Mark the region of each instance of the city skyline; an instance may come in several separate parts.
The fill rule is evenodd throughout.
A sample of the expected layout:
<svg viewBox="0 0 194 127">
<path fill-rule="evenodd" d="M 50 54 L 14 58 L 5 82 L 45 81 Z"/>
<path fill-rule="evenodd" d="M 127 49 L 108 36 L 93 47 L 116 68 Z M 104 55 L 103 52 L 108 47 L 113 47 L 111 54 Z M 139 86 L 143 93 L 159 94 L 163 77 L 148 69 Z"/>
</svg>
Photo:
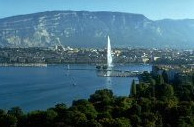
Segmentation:
<svg viewBox="0 0 194 127">
<path fill-rule="evenodd" d="M 58 0 L 57 2 L 53 0 L 41 0 L 43 1 L 36 0 L 32 1 L 28 0 L 16 0 L 18 1 L 12 0 L 0 0 L 0 18 L 3 18 L 18 15 L 28 14 L 47 11 L 62 10 L 89 11 L 107 11 L 122 12 L 133 13 L 142 14 L 146 16 L 148 18 L 152 20 L 169 19 L 194 19 L 194 8 L 193 10 L 194 1 L 190 0 L 186 2 L 182 0 L 173 0 L 169 1 L 165 0 L 157 0 L 159 1 L 151 0 L 138 0 L 134 1 L 130 0 L 123 0 L 119 1 L 115 0 L 108 1 L 98 0 L 93 0 L 92 2 L 89 0 L 82 0 L 82 2 L 81 2 L 77 0 Z"/>
</svg>

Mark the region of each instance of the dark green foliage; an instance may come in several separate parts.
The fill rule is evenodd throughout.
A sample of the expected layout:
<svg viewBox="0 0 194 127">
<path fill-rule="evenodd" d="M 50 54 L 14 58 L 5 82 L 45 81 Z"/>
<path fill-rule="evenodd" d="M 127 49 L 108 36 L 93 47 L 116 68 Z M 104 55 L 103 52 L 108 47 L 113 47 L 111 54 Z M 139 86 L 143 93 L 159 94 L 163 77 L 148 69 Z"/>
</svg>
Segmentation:
<svg viewBox="0 0 194 127">
<path fill-rule="evenodd" d="M 144 83 L 140 83 L 140 84 L 136 86 L 137 91 L 136 96 L 139 97 L 149 97 L 151 93 L 151 91 L 149 85 L 150 84 Z"/>
<path fill-rule="evenodd" d="M 96 120 L 91 120 L 87 122 L 87 127 L 104 127 Z"/>
<path fill-rule="evenodd" d="M 179 85 L 174 87 L 175 89 L 175 93 L 180 100 L 183 101 L 190 101 L 194 99 L 194 85 Z"/>
<path fill-rule="evenodd" d="M 174 94 L 174 90 L 172 86 L 173 85 L 166 84 L 162 84 L 164 85 L 156 85 L 155 88 L 156 93 L 155 91 L 155 97 L 159 98 L 157 99 L 169 98 L 173 96 Z"/>
<path fill-rule="evenodd" d="M 22 117 L 23 113 L 22 109 L 19 107 L 15 107 L 11 108 L 10 110 L 8 110 L 7 114 L 14 116 L 18 118 Z"/>
<path fill-rule="evenodd" d="M 140 75 L 141 78 L 139 79 L 141 79 L 140 82 L 147 83 L 151 82 L 149 81 L 153 79 L 151 74 L 146 71 L 144 71 L 143 74 Z"/>
<path fill-rule="evenodd" d="M 6 112 L 4 110 L 0 109 L 0 116 L 6 115 Z"/>
<path fill-rule="evenodd" d="M 59 114 L 67 110 L 67 108 L 65 104 L 62 103 L 60 104 L 55 105 L 55 108 L 52 108 L 53 110 Z"/>
<path fill-rule="evenodd" d="M 91 95 L 89 101 L 93 103 L 100 102 L 105 102 L 103 103 L 107 105 L 110 104 L 112 102 L 113 96 L 113 92 L 111 90 L 105 89 L 103 90 L 98 90 L 93 94 Z"/>
<path fill-rule="evenodd" d="M 111 90 L 105 89 L 103 90 L 98 90 L 93 94 L 90 96 L 89 102 L 93 103 L 93 104 L 97 111 L 101 112 L 106 111 L 110 111 L 111 109 L 112 108 L 108 105 L 112 105 L 114 101 L 113 92 Z"/>
<path fill-rule="evenodd" d="M 99 120 L 99 121 L 103 127 L 116 127 L 116 123 L 115 119 L 109 118 L 103 118 Z"/>
<path fill-rule="evenodd" d="M 1 115 L 0 118 L 0 126 L 3 127 L 16 127 L 17 123 L 17 118 L 15 116 L 7 114 L 3 114 L 5 115 Z"/>
<path fill-rule="evenodd" d="M 122 118 L 111 119 L 113 118 L 104 118 L 100 120 L 99 121 L 103 127 L 131 127 L 130 120 L 126 118 L 120 117 Z"/>
<path fill-rule="evenodd" d="M 148 112 L 144 112 L 146 113 L 142 114 L 143 120 L 142 121 L 142 125 L 144 125 L 144 127 L 156 127 L 157 116 L 153 113 Z"/>
<path fill-rule="evenodd" d="M 121 118 L 117 118 L 115 119 L 116 121 L 116 127 L 132 127 L 129 119 L 122 117 Z"/>
<path fill-rule="evenodd" d="M 131 90 L 131 96 L 134 96 L 135 97 L 137 93 L 136 91 L 136 87 L 135 80 L 132 81 Z"/>
<path fill-rule="evenodd" d="M 134 114 L 136 115 L 130 115 L 131 125 L 134 127 L 139 127 L 137 126 L 141 125 L 142 120 L 141 119 L 138 115 Z"/>
<path fill-rule="evenodd" d="M 118 117 L 127 116 L 128 115 L 126 111 L 130 108 L 131 108 L 133 104 L 133 100 L 135 99 L 131 98 L 123 97 L 119 97 L 115 99 L 114 110 L 113 108 L 112 117 L 114 118 Z"/>
<path fill-rule="evenodd" d="M 156 85 L 156 82 L 152 77 L 149 82 L 151 86 L 152 86 Z"/>
<path fill-rule="evenodd" d="M 194 72 L 192 75 L 192 85 L 194 85 Z"/>
<path fill-rule="evenodd" d="M 168 76 L 166 71 L 164 70 L 162 74 L 163 79 L 165 83 L 169 83 L 169 81 Z"/>
<path fill-rule="evenodd" d="M 97 112 L 93 105 L 94 104 L 92 104 L 86 100 L 82 99 L 83 100 L 74 101 L 72 107 L 73 110 L 77 110 L 85 114 L 88 120 L 89 119 L 90 120 L 91 119 L 95 119 L 97 116 Z"/>
<path fill-rule="evenodd" d="M 25 126 L 32 127 L 36 127 L 34 126 L 39 127 L 45 126 L 50 127 L 53 125 L 53 120 L 56 118 L 57 114 L 55 111 L 51 110 L 46 110 L 48 111 L 34 111 L 28 114 L 26 119 L 26 123 Z"/>
<path fill-rule="evenodd" d="M 159 75 L 158 80 L 158 84 L 164 84 L 164 80 L 162 75 Z"/>
<path fill-rule="evenodd" d="M 79 111 L 68 111 L 67 114 L 65 122 L 66 123 L 69 125 L 78 126 L 84 126 L 82 125 L 86 124 L 87 120 L 87 118 L 85 114 Z"/>
<path fill-rule="evenodd" d="M 194 123 L 194 118 L 189 116 L 185 116 L 187 117 L 180 117 L 178 120 L 178 127 L 193 127 Z"/>
</svg>

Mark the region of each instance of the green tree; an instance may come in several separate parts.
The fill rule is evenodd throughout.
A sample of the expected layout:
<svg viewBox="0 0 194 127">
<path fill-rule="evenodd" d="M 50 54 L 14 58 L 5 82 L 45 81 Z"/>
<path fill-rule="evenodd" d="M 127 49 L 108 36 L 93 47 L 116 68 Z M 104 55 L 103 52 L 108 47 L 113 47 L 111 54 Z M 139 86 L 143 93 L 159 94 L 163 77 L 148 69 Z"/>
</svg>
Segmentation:
<svg viewBox="0 0 194 127">
<path fill-rule="evenodd" d="M 150 112 L 145 112 L 142 116 L 142 125 L 144 125 L 146 127 L 158 127 L 156 125 L 157 117 L 154 113 Z"/>
<path fill-rule="evenodd" d="M 163 76 L 164 83 L 169 83 L 168 75 L 166 71 L 164 70 L 162 73 L 162 78 Z"/>
<path fill-rule="evenodd" d="M 132 115 L 130 117 L 132 127 L 139 127 L 141 125 L 142 121 L 140 117 L 136 114 Z"/>
<path fill-rule="evenodd" d="M 59 117 L 56 119 L 61 120 L 63 121 L 65 118 L 67 110 L 67 106 L 65 104 L 62 103 L 60 104 L 55 105 L 55 107 L 50 109 L 54 111 L 57 113 L 57 117 Z"/>
<path fill-rule="evenodd" d="M 174 96 L 174 89 L 172 85 L 166 84 L 164 86 L 164 95 L 168 97 L 170 97 Z"/>
<path fill-rule="evenodd" d="M 136 104 L 132 104 L 134 105 L 129 109 L 126 111 L 128 115 L 136 115 L 140 116 L 142 112 L 142 108 L 139 104 L 135 103 Z M 127 116 L 126 115 L 126 117 L 127 117 Z"/>
<path fill-rule="evenodd" d="M 23 114 L 23 112 L 21 108 L 19 107 L 15 107 L 11 108 L 10 110 L 8 110 L 7 114 L 15 116 L 17 118 L 21 118 Z"/>
<path fill-rule="evenodd" d="M 126 112 L 128 109 L 132 107 L 132 105 L 134 98 L 122 97 L 118 97 L 115 99 L 114 108 L 112 114 L 113 118 L 120 117 L 121 117 L 125 114 L 125 110 Z"/>
<path fill-rule="evenodd" d="M 85 125 L 87 122 L 87 118 L 84 113 L 83 113 L 79 111 L 68 111 L 67 114 L 65 122 L 66 123 L 69 125 L 78 126 L 85 126 Z"/>
<path fill-rule="evenodd" d="M 18 121 L 16 117 L 12 115 L 6 114 L 1 116 L 0 117 L 0 127 L 16 127 L 17 125 L 17 121 Z"/>
<path fill-rule="evenodd" d="M 131 96 L 135 97 L 137 93 L 136 88 L 135 80 L 133 79 L 131 87 Z"/>
<path fill-rule="evenodd" d="M 52 109 L 48 109 L 45 113 L 46 113 L 46 119 L 48 123 L 52 123 L 55 118 L 56 118 L 58 114 L 53 110 Z"/>
<path fill-rule="evenodd" d="M 194 85 L 194 72 L 192 75 L 192 85 Z"/>
<path fill-rule="evenodd" d="M 156 84 L 156 82 L 152 77 L 149 82 L 151 86 L 155 86 Z"/>
<path fill-rule="evenodd" d="M 142 83 L 144 82 L 141 83 L 137 85 L 136 86 L 136 90 L 137 88 L 136 92 L 137 92 L 136 96 L 141 97 L 150 97 L 151 92 L 150 88 L 150 84 L 146 83 Z"/>
<path fill-rule="evenodd" d="M 29 113 L 28 113 L 26 121 L 26 125 L 24 126 L 31 127 L 52 127 L 54 123 L 54 119 L 57 117 L 57 113 L 55 111 L 48 109 L 50 110 L 44 111 L 33 111 Z"/>
<path fill-rule="evenodd" d="M 6 115 L 6 114 L 5 110 L 0 109 L 0 116 L 2 116 Z"/>
<path fill-rule="evenodd" d="M 99 119 L 108 118 L 108 119 L 112 118 L 112 114 L 110 112 L 106 111 L 103 112 L 99 113 L 98 114 L 97 119 Z"/>
<path fill-rule="evenodd" d="M 156 78 L 156 84 L 159 85 L 164 84 L 164 80 L 162 75 L 158 75 Z"/>
<path fill-rule="evenodd" d="M 102 127 L 117 127 L 116 120 L 111 118 L 102 118 L 104 119 L 100 119 L 99 121 L 101 124 L 102 125 L 104 126 Z"/>
<path fill-rule="evenodd" d="M 151 78 L 149 82 L 150 82 L 150 87 L 149 94 L 153 97 L 155 97 L 155 87 L 156 83 L 155 79 Z"/>
<path fill-rule="evenodd" d="M 150 99 L 148 98 L 144 98 L 142 97 L 140 101 L 139 99 L 139 104 L 141 107 L 141 112 L 150 112 L 152 107 L 152 103 Z"/>
<path fill-rule="evenodd" d="M 156 98 L 161 99 L 163 100 L 172 98 L 174 95 L 174 89 L 172 85 L 166 84 L 162 84 L 164 85 L 156 85 L 155 94 Z"/>
<path fill-rule="evenodd" d="M 80 99 L 82 100 L 74 101 L 73 100 L 73 105 L 72 106 L 73 110 L 77 110 L 85 114 L 87 118 L 87 119 L 91 120 L 89 119 L 95 119 L 97 116 L 97 112 L 92 103 L 91 103 L 84 99 Z"/>
<path fill-rule="evenodd" d="M 189 116 L 183 116 L 185 117 L 181 116 L 178 120 L 178 127 L 193 127 L 194 125 L 194 118 Z"/>
<path fill-rule="evenodd" d="M 67 110 L 67 106 L 63 103 L 61 103 L 56 105 L 54 106 L 56 107 L 52 108 L 52 109 L 59 114 L 59 113 L 63 112 Z"/>
<path fill-rule="evenodd" d="M 93 103 L 94 107 L 95 105 L 96 110 L 102 112 L 102 111 L 106 111 L 110 109 L 111 109 L 112 104 L 114 103 L 114 99 L 113 92 L 111 90 L 105 89 L 103 90 L 98 90 L 93 94 L 90 96 L 89 101 L 89 102 Z"/>
<path fill-rule="evenodd" d="M 130 120 L 126 118 L 122 117 L 118 118 L 116 118 L 115 121 L 116 127 L 132 127 L 130 123 Z"/>
<path fill-rule="evenodd" d="M 87 122 L 87 127 L 104 127 L 96 120 L 92 120 L 94 119 L 90 120 Z"/>
</svg>

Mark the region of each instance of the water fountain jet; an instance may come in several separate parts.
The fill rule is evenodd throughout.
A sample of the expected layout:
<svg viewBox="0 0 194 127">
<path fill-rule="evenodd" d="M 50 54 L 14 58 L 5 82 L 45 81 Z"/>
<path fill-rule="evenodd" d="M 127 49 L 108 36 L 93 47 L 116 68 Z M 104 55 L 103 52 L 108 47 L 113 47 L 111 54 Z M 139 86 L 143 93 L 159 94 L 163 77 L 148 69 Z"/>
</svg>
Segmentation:
<svg viewBox="0 0 194 127">
<path fill-rule="evenodd" d="M 107 48 L 107 67 L 109 68 L 113 67 L 112 61 L 112 57 L 111 48 L 110 39 L 108 35 Z"/>
</svg>

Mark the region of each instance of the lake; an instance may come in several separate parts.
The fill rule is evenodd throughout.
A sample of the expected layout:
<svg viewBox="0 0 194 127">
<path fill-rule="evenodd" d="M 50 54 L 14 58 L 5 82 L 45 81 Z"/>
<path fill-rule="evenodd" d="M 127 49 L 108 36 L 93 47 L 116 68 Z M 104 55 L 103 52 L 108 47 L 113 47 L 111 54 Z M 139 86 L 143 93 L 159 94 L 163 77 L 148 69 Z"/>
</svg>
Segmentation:
<svg viewBox="0 0 194 127">
<path fill-rule="evenodd" d="M 86 99 L 97 90 L 106 88 L 111 89 L 116 96 L 128 96 L 130 92 L 131 83 L 133 79 L 138 79 L 135 77 L 97 77 L 97 71 L 94 65 L 50 65 L 46 67 L 0 67 L 0 109 L 9 109 L 14 106 L 19 106 L 25 111 L 40 110 L 44 110 L 53 106 L 59 103 L 64 103 L 70 106 L 73 100 Z M 146 65 L 135 64 L 131 65 L 118 65 L 113 68 L 122 70 L 141 71 L 151 71 L 152 65 Z"/>
</svg>

